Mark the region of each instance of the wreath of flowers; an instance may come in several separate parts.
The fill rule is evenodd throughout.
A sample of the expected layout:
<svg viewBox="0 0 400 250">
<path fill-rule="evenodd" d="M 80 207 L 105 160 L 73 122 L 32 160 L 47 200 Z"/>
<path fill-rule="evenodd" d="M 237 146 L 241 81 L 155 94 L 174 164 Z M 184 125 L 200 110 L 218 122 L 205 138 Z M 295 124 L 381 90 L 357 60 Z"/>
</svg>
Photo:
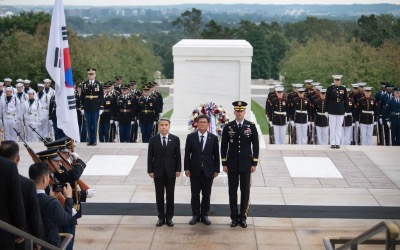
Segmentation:
<svg viewBox="0 0 400 250">
<path fill-rule="evenodd" d="M 219 139 L 221 138 L 223 129 L 228 122 L 229 122 L 229 118 L 226 112 L 222 107 L 223 106 L 219 106 L 213 102 L 209 102 L 207 103 L 201 104 L 192 111 L 192 114 L 188 123 L 188 129 L 191 131 L 196 131 L 197 129 L 197 120 L 199 115 L 207 115 L 210 119 L 210 125 L 209 132 L 217 135 Z"/>
</svg>

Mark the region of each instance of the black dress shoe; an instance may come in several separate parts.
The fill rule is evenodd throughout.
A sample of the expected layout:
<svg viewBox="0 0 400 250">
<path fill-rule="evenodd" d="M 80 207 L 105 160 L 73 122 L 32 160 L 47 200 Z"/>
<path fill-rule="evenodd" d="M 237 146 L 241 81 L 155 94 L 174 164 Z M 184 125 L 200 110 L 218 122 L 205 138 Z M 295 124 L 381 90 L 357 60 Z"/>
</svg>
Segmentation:
<svg viewBox="0 0 400 250">
<path fill-rule="evenodd" d="M 194 225 L 201 220 L 200 219 L 198 216 L 193 216 L 189 223 L 190 225 Z"/>
<path fill-rule="evenodd" d="M 231 227 L 236 227 L 238 225 L 238 221 L 236 220 L 232 220 L 230 226 Z"/>
<path fill-rule="evenodd" d="M 171 219 L 167 219 L 166 222 L 166 223 L 169 227 L 173 227 L 174 225 L 174 224 Z"/>
<path fill-rule="evenodd" d="M 98 143 L 94 142 L 93 141 L 92 146 L 96 146 L 97 144 Z"/>
<path fill-rule="evenodd" d="M 340 145 L 336 145 L 336 149 L 339 149 L 340 147 Z"/>
<path fill-rule="evenodd" d="M 165 220 L 163 219 L 159 219 L 157 223 L 156 224 L 157 228 L 158 227 L 162 226 L 165 222 Z"/>
<path fill-rule="evenodd" d="M 87 146 L 90 146 L 91 144 L 91 142 L 87 142 Z"/>
<path fill-rule="evenodd" d="M 206 225 L 210 225 L 211 223 L 211 222 L 208 217 L 209 216 L 204 215 L 206 216 L 202 216 L 201 221 L 202 219 L 202 222 Z"/>
<path fill-rule="evenodd" d="M 333 149 L 337 147 L 335 145 L 331 145 L 332 150 Z"/>
<path fill-rule="evenodd" d="M 241 220 L 240 222 L 240 226 L 243 228 L 247 228 L 247 225 L 246 220 Z"/>
</svg>

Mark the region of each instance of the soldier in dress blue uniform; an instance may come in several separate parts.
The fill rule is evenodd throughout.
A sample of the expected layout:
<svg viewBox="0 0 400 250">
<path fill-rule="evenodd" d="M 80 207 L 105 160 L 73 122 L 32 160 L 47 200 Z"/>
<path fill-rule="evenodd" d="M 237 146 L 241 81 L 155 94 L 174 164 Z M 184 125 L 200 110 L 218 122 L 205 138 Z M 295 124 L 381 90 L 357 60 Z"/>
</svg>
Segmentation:
<svg viewBox="0 0 400 250">
<path fill-rule="evenodd" d="M 296 128 L 296 144 L 307 144 L 308 138 L 307 130 L 310 124 L 311 118 L 311 103 L 309 99 L 305 97 L 305 88 L 298 88 L 298 97 L 294 98 L 290 104 L 290 109 L 289 107 L 290 112 L 289 116 L 291 126 Z"/>
<path fill-rule="evenodd" d="M 380 145 L 384 145 L 383 138 L 383 115 L 382 111 L 381 102 L 380 100 L 382 96 L 386 94 L 386 82 L 382 82 L 380 83 L 381 87 L 381 90 L 375 94 L 375 99 L 379 106 L 380 111 L 380 115 L 378 121 L 378 140 L 377 144 Z"/>
<path fill-rule="evenodd" d="M 342 134 L 341 145 L 355 145 L 356 139 L 354 131 L 355 125 L 355 106 L 353 98 L 350 98 L 350 90 L 348 89 L 349 96 L 347 99 L 346 109 L 342 128 Z"/>
<path fill-rule="evenodd" d="M 284 87 L 278 87 L 275 89 L 276 97 L 272 98 L 269 102 L 268 112 L 269 116 L 269 124 L 271 129 L 273 129 L 274 136 L 274 140 L 275 144 L 285 144 L 286 142 L 287 119 L 288 115 L 288 109 L 289 105 L 288 101 L 284 95 L 283 90 L 284 92 Z"/>
<path fill-rule="evenodd" d="M 86 123 L 84 117 L 81 112 L 81 108 L 82 104 L 81 99 L 81 87 L 80 83 L 77 83 L 76 85 L 75 98 L 76 102 L 76 106 L 78 122 L 80 137 L 80 142 L 86 142 L 87 140 Z M 64 136 L 60 137 L 57 137 L 56 140 L 61 138 L 64 137 Z"/>
<path fill-rule="evenodd" d="M 325 101 L 326 89 L 320 89 L 319 92 L 319 98 L 314 100 L 313 105 L 313 117 L 315 117 L 314 124 L 315 122 L 316 134 L 316 144 L 321 145 L 328 145 L 329 139 L 328 130 L 329 132 L 328 121 L 328 114 L 325 109 Z"/>
<path fill-rule="evenodd" d="M 133 80 L 129 82 L 131 83 L 129 94 L 135 101 L 137 104 L 139 99 L 142 94 L 140 90 L 136 89 L 137 83 L 135 80 Z M 131 127 L 131 131 L 130 142 L 137 142 L 138 132 L 138 127 L 137 117 L 135 116 L 134 124 Z"/>
<path fill-rule="evenodd" d="M 156 101 L 156 112 L 154 116 L 154 124 L 153 128 L 152 133 L 153 136 L 157 134 L 158 132 L 158 122 L 163 111 L 163 98 L 160 92 L 158 92 L 155 88 L 155 86 L 158 84 L 155 82 L 149 82 L 148 85 L 150 88 L 150 96 L 152 96 Z"/>
<path fill-rule="evenodd" d="M 119 128 L 119 132 L 120 142 L 130 142 L 131 128 L 134 122 L 137 107 L 136 106 L 136 100 L 129 95 L 129 85 L 121 86 L 122 94 L 117 98 L 116 105 L 116 109 L 115 107 L 116 112 L 115 117 L 116 123 Z"/>
<path fill-rule="evenodd" d="M 386 111 L 385 116 L 386 122 L 391 131 L 391 141 L 393 146 L 400 146 L 400 88 L 395 88 L 394 91 L 394 98 L 390 99 L 387 104 L 386 106 L 385 113 Z"/>
<path fill-rule="evenodd" d="M 228 174 L 229 196 L 229 200 L 231 215 L 231 227 L 236 227 L 239 223 L 241 227 L 246 228 L 247 226 L 246 220 L 248 215 L 250 190 L 251 174 L 255 171 L 258 162 L 259 146 L 258 133 L 254 123 L 244 119 L 247 103 L 243 101 L 236 101 L 232 103 L 234 107 L 235 120 L 227 124 L 224 128 L 222 133 L 221 148 L 221 158 L 224 172 Z M 240 214 L 238 210 L 237 195 L 237 190 L 240 183 L 241 196 L 240 203 Z"/>
<path fill-rule="evenodd" d="M 150 95 L 150 86 L 146 85 L 142 87 L 143 94 L 140 98 L 138 103 L 138 107 L 135 111 L 135 116 L 138 117 L 140 127 L 142 135 L 142 143 L 148 143 L 150 138 L 152 134 L 153 126 L 156 122 L 155 121 L 159 112 L 156 100 L 154 96 Z"/>
<path fill-rule="evenodd" d="M 85 117 L 86 121 L 88 140 L 87 145 L 93 146 L 97 145 L 96 139 L 97 135 L 97 130 L 99 115 L 101 115 L 103 111 L 103 100 L 104 96 L 102 84 L 95 79 L 96 75 L 96 69 L 92 68 L 87 69 L 88 76 L 88 80 L 82 83 L 82 89 L 81 102 L 82 100 L 81 112 Z"/>
<path fill-rule="evenodd" d="M 358 103 L 356 111 L 356 123 L 359 123 L 360 131 L 360 145 L 372 145 L 372 139 L 374 126 L 376 126 L 379 115 L 379 107 L 375 99 L 376 98 L 371 97 L 371 93 L 372 87 L 364 87 L 364 97 L 358 100 Z"/>
<path fill-rule="evenodd" d="M 99 141 L 102 142 L 109 142 L 110 132 L 110 125 L 114 123 L 115 107 L 115 102 L 116 98 L 110 93 L 110 85 L 106 84 L 107 85 L 103 85 L 104 95 L 104 104 L 103 102 L 104 109 L 102 115 L 100 116 L 99 127 Z"/>
<path fill-rule="evenodd" d="M 115 76 L 115 83 L 114 87 L 115 91 L 116 91 L 120 94 L 118 94 L 119 96 L 122 92 L 121 90 L 123 86 L 122 81 L 122 76 Z"/>
<path fill-rule="evenodd" d="M 330 136 L 330 140 L 331 148 L 340 148 L 341 139 L 342 135 L 342 127 L 344 116 L 346 109 L 348 95 L 347 90 L 344 86 L 341 86 L 341 81 L 342 75 L 333 75 L 334 84 L 328 87 L 326 94 L 325 109 L 328 113 L 329 124 Z"/>
<path fill-rule="evenodd" d="M 382 118 L 383 127 L 385 138 L 384 144 L 389 147 L 391 139 L 389 133 L 390 128 L 388 126 L 387 121 L 386 123 L 387 116 L 384 116 L 388 113 L 386 111 L 388 102 L 392 99 L 394 98 L 394 87 L 392 84 L 388 83 L 386 85 L 386 93 L 381 96 L 380 99 L 379 104 L 380 102 L 380 113 L 384 115 Z"/>
</svg>

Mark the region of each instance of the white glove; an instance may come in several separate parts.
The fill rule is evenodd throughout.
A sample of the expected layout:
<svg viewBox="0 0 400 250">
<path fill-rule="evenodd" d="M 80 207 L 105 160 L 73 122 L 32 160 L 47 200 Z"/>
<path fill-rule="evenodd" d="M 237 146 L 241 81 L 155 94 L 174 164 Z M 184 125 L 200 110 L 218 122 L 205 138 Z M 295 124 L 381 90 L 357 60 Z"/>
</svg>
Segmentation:
<svg viewBox="0 0 400 250">
<path fill-rule="evenodd" d="M 329 116 L 327 111 L 326 113 L 325 111 L 324 115 L 327 117 Z"/>
<path fill-rule="evenodd" d="M 103 110 L 99 110 L 99 114 L 100 116 L 103 112 Z"/>
<path fill-rule="evenodd" d="M 382 124 L 383 124 L 382 118 L 379 118 L 379 123 Z"/>
<path fill-rule="evenodd" d="M 93 198 L 95 195 L 95 190 L 93 189 L 88 189 L 86 192 L 86 197 L 89 198 Z"/>
<path fill-rule="evenodd" d="M 77 214 L 77 210 L 74 208 L 72 208 L 72 217 Z"/>
<path fill-rule="evenodd" d="M 273 127 L 273 123 L 270 121 L 269 123 L 270 127 Z"/>
<path fill-rule="evenodd" d="M 81 110 L 81 114 L 84 115 L 84 110 Z"/>
<path fill-rule="evenodd" d="M 307 122 L 307 126 L 310 126 L 311 122 Z"/>
<path fill-rule="evenodd" d="M 388 120 L 387 124 L 390 129 L 391 126 L 391 122 L 389 121 Z"/>
<path fill-rule="evenodd" d="M 115 125 L 118 126 L 119 122 L 117 121 L 115 121 Z"/>
<path fill-rule="evenodd" d="M 359 122 L 357 121 L 356 120 L 355 124 L 358 128 L 359 126 Z"/>
<path fill-rule="evenodd" d="M 134 121 L 131 121 L 131 125 L 135 124 L 134 123 Z"/>
<path fill-rule="evenodd" d="M 80 156 L 75 152 L 74 152 L 70 153 L 70 154 L 74 161 L 75 160 L 76 160 L 80 158 Z"/>
<path fill-rule="evenodd" d="M 314 127 L 315 126 L 315 122 L 311 122 L 310 124 Z"/>
<path fill-rule="evenodd" d="M 50 120 L 49 121 L 50 126 L 53 126 L 53 122 L 54 121 Z"/>
<path fill-rule="evenodd" d="M 114 120 L 110 120 L 110 124 L 114 123 Z"/>
<path fill-rule="evenodd" d="M 352 123 L 352 127 L 356 126 L 355 125 L 355 123 Z"/>
<path fill-rule="evenodd" d="M 289 122 L 291 126 L 294 126 L 294 121 L 291 121 Z"/>
<path fill-rule="evenodd" d="M 376 120 L 373 124 L 374 126 L 378 124 L 377 123 Z"/>
</svg>

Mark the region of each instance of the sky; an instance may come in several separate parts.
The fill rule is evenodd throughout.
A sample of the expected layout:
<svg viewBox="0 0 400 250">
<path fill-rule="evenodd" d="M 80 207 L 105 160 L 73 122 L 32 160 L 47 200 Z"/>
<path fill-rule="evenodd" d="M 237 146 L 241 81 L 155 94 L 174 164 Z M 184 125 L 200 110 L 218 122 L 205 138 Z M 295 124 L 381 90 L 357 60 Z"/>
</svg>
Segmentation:
<svg viewBox="0 0 400 250">
<path fill-rule="evenodd" d="M 257 4 L 366 4 L 383 3 L 400 4 L 400 0 L 318 0 L 250 0 L 173 0 L 175 1 L 165 0 L 63 0 L 64 5 L 77 5 L 98 6 L 121 5 L 131 6 L 154 5 L 168 5 L 172 2 L 175 4 L 179 4 L 188 3 L 192 4 L 196 3 L 219 4 L 232 4 L 236 3 Z M 0 5 L 54 5 L 54 0 L 0 0 Z"/>
</svg>

